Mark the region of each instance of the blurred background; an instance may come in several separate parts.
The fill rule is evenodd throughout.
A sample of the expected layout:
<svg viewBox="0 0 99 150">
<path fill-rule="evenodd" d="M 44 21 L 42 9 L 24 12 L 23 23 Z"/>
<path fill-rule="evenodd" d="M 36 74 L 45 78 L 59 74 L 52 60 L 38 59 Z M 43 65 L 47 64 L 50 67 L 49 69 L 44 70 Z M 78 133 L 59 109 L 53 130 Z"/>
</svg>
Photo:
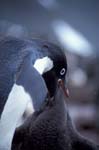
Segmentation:
<svg viewBox="0 0 99 150">
<path fill-rule="evenodd" d="M 70 97 L 68 102 L 69 110 L 71 116 L 77 129 L 81 134 L 95 142 L 99 144 L 99 78 L 99 43 L 98 39 L 99 31 L 99 1 L 97 0 L 38 0 L 0 0 L 0 38 L 6 35 L 11 35 L 16 37 L 27 38 L 41 38 L 46 39 L 50 41 L 59 45 L 65 52 L 67 57 L 68 63 L 68 69 L 67 82 L 70 92 Z"/>
</svg>

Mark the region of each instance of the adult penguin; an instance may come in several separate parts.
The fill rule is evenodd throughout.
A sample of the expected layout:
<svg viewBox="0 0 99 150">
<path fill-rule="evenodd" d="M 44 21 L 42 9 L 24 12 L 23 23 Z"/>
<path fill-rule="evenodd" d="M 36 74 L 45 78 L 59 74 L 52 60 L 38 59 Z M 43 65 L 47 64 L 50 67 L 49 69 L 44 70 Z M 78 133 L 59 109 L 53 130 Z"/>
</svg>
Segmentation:
<svg viewBox="0 0 99 150">
<path fill-rule="evenodd" d="M 63 90 L 62 90 L 60 86 L 61 84 L 59 80 L 59 87 L 58 87 L 54 98 L 47 98 L 44 102 L 40 110 L 31 115 L 21 127 L 17 128 L 17 129 L 14 136 L 12 144 L 12 149 L 10 150 L 98 150 L 99 148 L 99 146 L 91 142 L 80 135 L 77 132 L 73 126 L 71 119 L 68 112 L 67 106 L 64 100 L 65 99 Z"/>
<path fill-rule="evenodd" d="M 4 39 L 0 41 L 0 84 L 2 88 L 0 88 L 0 98 L 2 101 L 0 100 L 0 116 L 6 102 L 11 89 L 14 82 L 15 84 L 15 81 L 18 75 L 21 72 L 27 76 L 27 72 L 29 77 L 29 72 L 28 70 L 25 74 L 24 71 L 26 71 L 30 65 L 29 62 L 30 62 L 33 68 L 31 69 L 36 69 L 43 77 L 45 81 L 49 92 L 51 96 L 55 96 L 54 95 L 56 87 L 56 83 L 58 79 L 60 79 L 64 82 L 63 83 L 65 82 L 65 77 L 67 70 L 67 64 L 66 57 L 63 51 L 57 46 L 44 40 L 38 39 L 27 40 L 19 39 L 12 37 L 5 37 Z M 25 68 L 23 72 L 21 70 L 23 69 L 22 67 L 24 64 L 25 62 Z M 26 60 L 27 58 L 27 62 Z"/>
<path fill-rule="evenodd" d="M 33 102 L 33 106 L 35 110 L 38 110 L 42 102 L 45 98 L 47 94 L 47 88 L 52 98 L 54 95 L 56 88 L 56 83 L 59 78 L 62 82 L 62 86 L 65 92 L 65 94 L 68 94 L 64 87 L 65 76 L 67 68 L 66 58 L 62 50 L 58 47 L 57 46 L 46 41 L 40 40 L 41 39 L 35 40 L 27 40 L 19 39 L 12 37 L 6 37 L 0 41 L 0 140 L 0 147 L 4 149 L 4 145 L 8 148 L 10 149 L 12 139 L 16 125 L 19 119 L 22 115 L 26 108 L 27 103 L 31 101 Z M 45 81 L 47 85 L 46 89 Z M 43 78 L 41 76 L 42 74 Z"/>
</svg>

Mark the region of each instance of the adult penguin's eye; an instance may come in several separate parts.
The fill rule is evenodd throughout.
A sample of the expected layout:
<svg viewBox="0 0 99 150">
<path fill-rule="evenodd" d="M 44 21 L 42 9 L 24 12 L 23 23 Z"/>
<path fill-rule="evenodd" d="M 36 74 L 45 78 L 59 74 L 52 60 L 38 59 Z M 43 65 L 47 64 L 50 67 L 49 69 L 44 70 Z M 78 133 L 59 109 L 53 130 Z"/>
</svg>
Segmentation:
<svg viewBox="0 0 99 150">
<path fill-rule="evenodd" d="M 64 76 L 63 75 L 65 74 L 66 70 L 65 68 L 62 68 L 60 72 L 60 75 Z"/>
</svg>

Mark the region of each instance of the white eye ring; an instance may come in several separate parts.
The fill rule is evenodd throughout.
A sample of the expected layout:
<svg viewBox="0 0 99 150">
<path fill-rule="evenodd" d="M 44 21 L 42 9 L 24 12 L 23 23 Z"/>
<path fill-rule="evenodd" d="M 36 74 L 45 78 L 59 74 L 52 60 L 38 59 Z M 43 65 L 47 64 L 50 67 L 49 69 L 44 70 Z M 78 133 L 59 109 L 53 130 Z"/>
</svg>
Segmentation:
<svg viewBox="0 0 99 150">
<path fill-rule="evenodd" d="M 66 71 L 65 67 L 64 69 L 63 67 L 60 72 L 60 75 L 64 75 Z"/>
</svg>

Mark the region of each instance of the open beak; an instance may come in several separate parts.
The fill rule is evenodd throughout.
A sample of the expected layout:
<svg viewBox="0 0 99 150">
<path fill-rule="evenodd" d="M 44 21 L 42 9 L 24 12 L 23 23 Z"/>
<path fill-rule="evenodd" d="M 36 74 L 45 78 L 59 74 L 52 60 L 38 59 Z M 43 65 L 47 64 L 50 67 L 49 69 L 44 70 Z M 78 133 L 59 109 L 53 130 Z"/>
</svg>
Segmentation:
<svg viewBox="0 0 99 150">
<path fill-rule="evenodd" d="M 62 89 L 67 99 L 68 96 L 69 98 L 69 91 L 67 87 L 65 87 L 65 84 L 63 80 L 62 79 L 58 79 L 58 85 L 61 86 Z"/>
</svg>

